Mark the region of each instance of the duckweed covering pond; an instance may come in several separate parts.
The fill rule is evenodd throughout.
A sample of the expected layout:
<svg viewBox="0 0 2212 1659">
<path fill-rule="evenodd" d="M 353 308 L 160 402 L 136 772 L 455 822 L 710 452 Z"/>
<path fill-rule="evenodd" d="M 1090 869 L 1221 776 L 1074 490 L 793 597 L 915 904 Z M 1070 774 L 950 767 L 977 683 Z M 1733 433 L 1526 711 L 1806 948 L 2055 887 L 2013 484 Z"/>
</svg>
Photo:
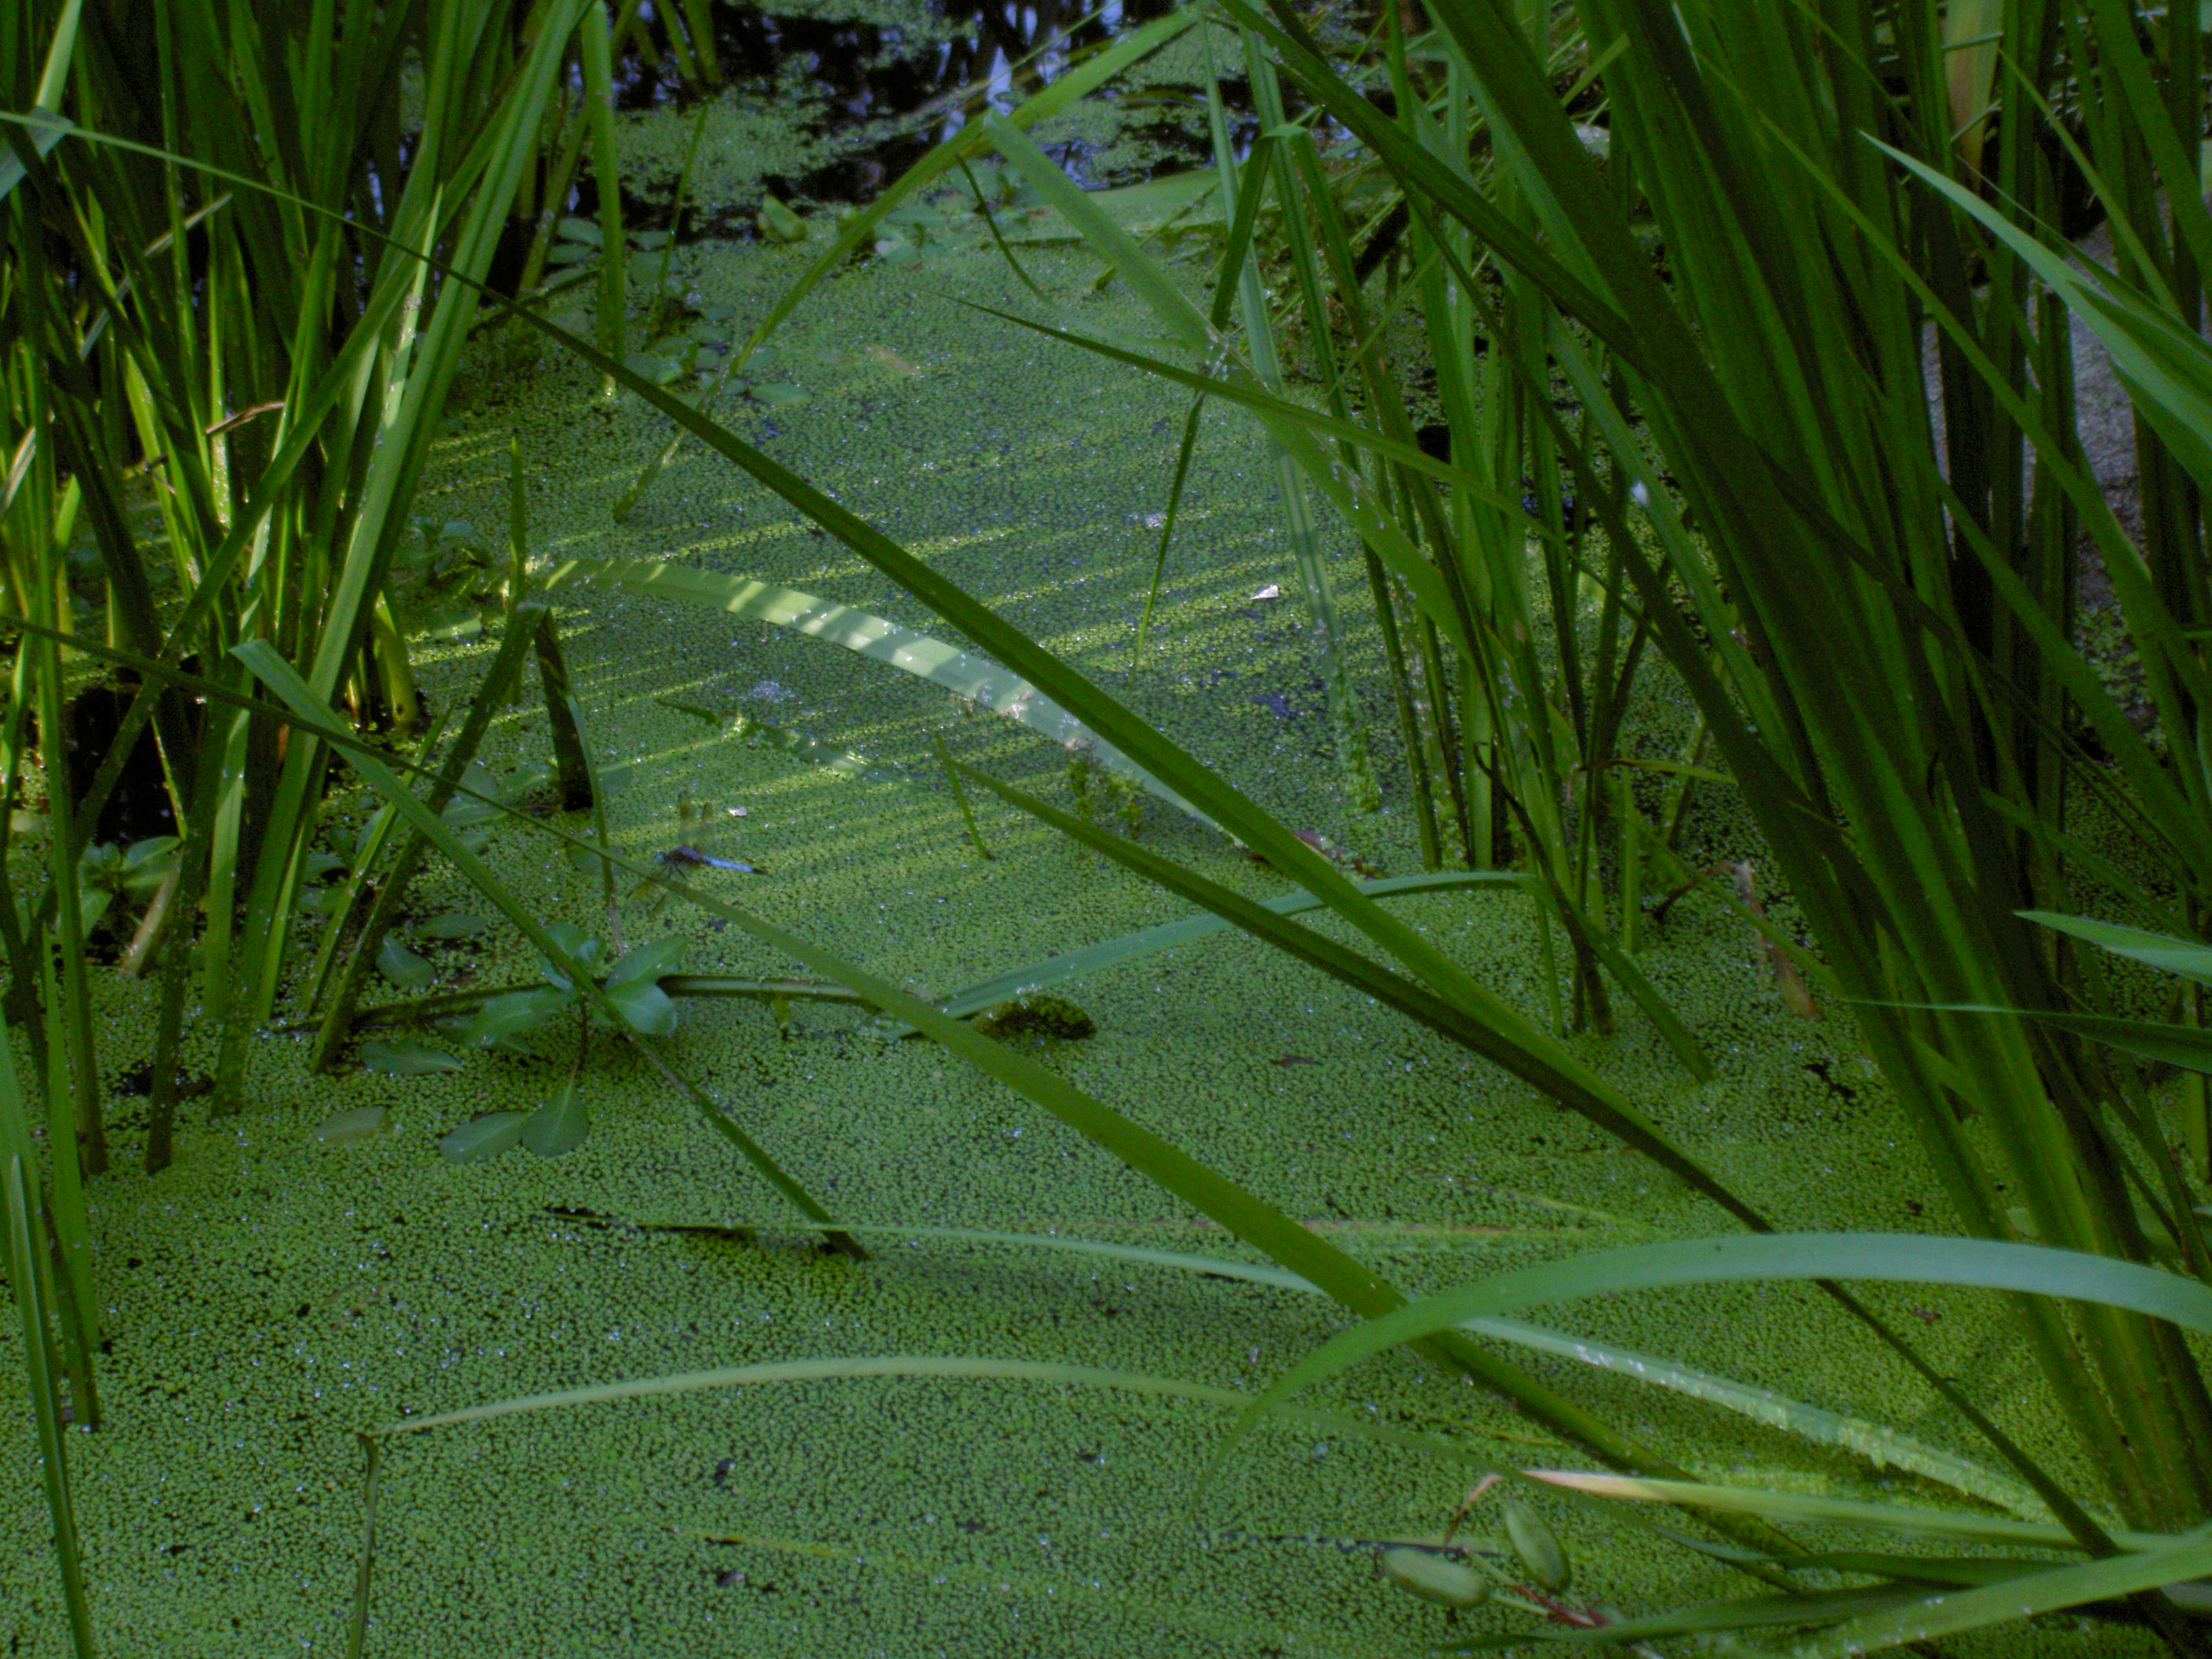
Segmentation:
<svg viewBox="0 0 2212 1659">
<path fill-rule="evenodd" d="M 307 1076 L 303 1039 L 275 1038 L 257 1055 L 246 1116 L 185 1133 L 171 1173 L 112 1176 L 94 1193 L 111 1427 L 70 1442 L 98 1620 L 112 1654 L 241 1656 L 340 1648 L 363 1520 L 356 1431 L 521 1395 L 769 1360 L 951 1354 L 1089 1366 L 1252 1389 L 1340 1326 L 1327 1303 L 1263 1285 L 938 1236 L 872 1237 L 869 1263 L 823 1255 L 684 1102 L 610 1042 L 581 1079 L 593 1133 L 566 1158 L 449 1165 L 437 1139 L 476 1112 L 532 1108 L 559 1089 L 568 1052 L 472 1056 L 459 1074 Z M 876 1377 L 730 1389 L 470 1424 L 396 1442 L 384 1463 L 371 1651 L 382 1654 L 1404 1654 L 1526 1616 L 1421 1602 L 1378 1578 L 1370 1545 L 1435 1538 L 1474 1477 L 1445 1462 L 1293 1422 L 1269 1429 L 1200 1486 L 1226 1415 L 1194 1402 L 1037 1381 Z M 1065 799 L 1065 756 L 830 646 L 628 595 L 575 592 L 562 620 L 618 849 L 638 860 L 684 843 L 774 872 L 702 876 L 735 902 L 933 994 L 1181 913 L 1175 902 L 998 806 L 975 802 L 987 861 L 968 837 L 931 743 Z M 1517 1084 L 1239 936 L 1217 936 L 1069 988 L 1097 1029 L 1052 1058 L 1079 1085 L 1298 1216 L 1413 1292 L 1582 1247 L 1711 1230 L 1713 1213 Z M 805 401 L 745 408 L 740 430 L 1096 675 L 1127 665 L 1181 410 L 1171 398 L 953 304 L 1023 301 L 996 257 L 953 254 L 927 270 L 856 270 L 799 313 L 775 361 Z M 802 1006 L 787 1035 L 756 1005 L 690 1003 L 668 1050 L 843 1220 L 1028 1232 L 1250 1259 L 1081 1139 L 928 1045 L 875 1038 L 856 1011 Z M 1712 1168 L 1796 1228 L 1936 1229 L 1942 1207 L 1838 1010 L 1810 1024 L 1784 1010 L 1741 923 L 1693 897 L 1656 932 L 1644 966 L 1712 1054 L 1720 1079 L 1696 1087 L 1641 1022 L 1577 1044 Z M 1277 810 L 1396 873 L 1415 867 L 1406 824 L 1346 819 L 1296 611 L 1256 593 L 1289 580 L 1258 445 L 1232 417 L 1207 418 L 1137 706 Z M 498 523 L 509 434 L 528 457 L 534 558 L 651 556 L 807 588 L 929 631 L 934 619 L 729 468 L 688 453 L 621 527 L 607 511 L 664 433 L 559 363 L 475 386 L 421 510 Z M 1876 1362 L 1808 1291 L 1742 1286 L 1555 1310 L 1553 1323 L 1774 1387 L 1966 1450 L 1916 1381 Z M 1917 1485 L 1602 1373 L 1531 1361 L 1711 1478 L 1896 1497 Z M 57 1653 L 63 1638 L 10 1328 L 0 1341 L 0 1651 Z M 1522 1464 L 1575 1462 L 1573 1452 L 1400 1353 L 1304 1402 Z M 2020 1435 L 2033 1380 L 1984 1300 L 1933 1290 L 1869 1292 Z M 1548 1507 L 1573 1557 L 1576 1594 L 1640 1609 L 1662 1590 L 1739 1591 L 1626 1516 Z M 1541 1010 L 1534 921 L 1518 896 L 1424 896 L 1407 913 L 1521 1006 Z M 809 251 L 699 246 L 677 256 L 685 282 L 748 320 L 802 268 Z M 546 916 L 595 923 L 597 884 L 519 825 L 493 832 L 498 868 Z M 789 974 L 733 930 L 635 899 L 622 912 L 624 944 L 680 933 L 690 973 Z M 447 988 L 531 978 L 528 953 L 425 925 L 408 935 Z M 657 700 L 750 713 L 862 756 L 895 780 L 839 775 Z M 1139 832 L 1247 891 L 1284 891 L 1281 879 L 1152 805 Z M 1028 269 L 1095 328 L 1139 326 L 1084 259 L 1047 248 Z M 125 1064 L 151 1044 L 144 988 L 102 981 L 108 1053 Z M 520 707 L 496 726 L 485 762 L 508 775 L 545 757 L 544 714 Z M 466 698 L 489 641 L 429 653 L 424 679 L 441 706 Z M 2084 1651 L 2070 1621 L 1954 1652 Z M 336 1145 L 313 1133 L 336 1112 L 388 1107 L 381 1131 Z M 434 874 L 419 895 L 425 923 L 470 902 Z M 1723 815 L 1704 827 L 1718 852 L 1756 852 Z M 333 836 L 347 846 L 364 802 L 339 800 Z M 1379 678 L 1371 688 L 1377 750 L 1393 741 Z M 118 1103 L 118 1165 L 144 1128 Z"/>
</svg>

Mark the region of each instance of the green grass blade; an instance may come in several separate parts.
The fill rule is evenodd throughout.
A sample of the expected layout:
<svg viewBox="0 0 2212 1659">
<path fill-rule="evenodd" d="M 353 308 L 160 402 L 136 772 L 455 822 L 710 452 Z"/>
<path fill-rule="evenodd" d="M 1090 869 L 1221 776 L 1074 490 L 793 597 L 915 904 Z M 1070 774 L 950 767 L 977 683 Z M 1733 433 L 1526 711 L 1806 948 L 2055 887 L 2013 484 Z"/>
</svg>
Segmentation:
<svg viewBox="0 0 2212 1659">
<path fill-rule="evenodd" d="M 1703 1483 L 1662 1480 L 1583 1471 L 1531 1469 L 1523 1471 L 1530 1479 L 1601 1497 L 1760 1516 L 1772 1520 L 1862 1526 L 1883 1532 L 2005 1548 L 2034 1547 L 2063 1551 L 2080 1547 L 2064 1528 L 2053 1524 L 2003 1518 L 1977 1512 L 1936 1510 Z M 2112 1541 L 2130 1552 L 2153 1549 L 2174 1541 L 2168 1534 L 2115 1531 Z"/>
<path fill-rule="evenodd" d="M 59 1410 L 58 1381 L 49 1366 L 51 1319 L 40 1293 L 42 1282 L 35 1236 L 38 1209 L 30 1161 L 21 1146 L 0 1143 L 0 1233 L 3 1233 L 7 1277 L 14 1289 L 24 1341 L 24 1378 L 32 1411 L 55 1563 L 61 1577 L 73 1651 L 79 1659 L 93 1659 L 99 1650 L 93 1631 Z M 0 1073 L 0 1091 L 14 1095 L 12 1071 Z M 0 1066 L 5 1066 L 5 1033 L 0 1030 Z"/>
<path fill-rule="evenodd" d="M 1881 1468 L 1900 1469 L 2023 1516 L 2039 1516 L 2045 1512 L 2039 1498 L 2023 1485 L 1987 1467 L 1926 1444 L 1888 1426 L 1809 1405 L 1769 1389 L 1587 1337 L 1571 1336 L 1517 1321 L 1484 1317 L 1462 1322 L 1461 1328 L 1591 1365 L 1720 1407 L 1754 1421 L 1808 1440 L 1850 1450 Z"/>
<path fill-rule="evenodd" d="M 2026 909 L 2017 913 L 2024 918 L 2096 945 L 2101 949 L 2162 971 L 2185 976 L 2203 984 L 2212 985 L 2212 945 L 2090 918 Z"/>
<path fill-rule="evenodd" d="M 2090 1563 L 2067 1565 L 1928 1600 L 1901 1608 L 1856 1618 L 1792 1650 L 1791 1659 L 1852 1659 L 1862 1654 L 1940 1639 L 1994 1625 L 2018 1621 L 2089 1603 L 2112 1600 L 2201 1577 L 2212 1571 L 2212 1540 L 2199 1537 L 2169 1542 L 2156 1549 Z"/>
<path fill-rule="evenodd" d="M 2212 1288 L 2178 1275 L 2101 1255 L 1984 1239 L 1934 1238 L 1917 1235 L 1769 1233 L 1633 1246 L 1513 1271 L 1427 1297 L 1337 1337 L 1289 1370 L 1250 1413 L 1391 1347 L 1455 1328 L 1467 1319 L 1504 1316 L 1538 1304 L 1645 1289 L 1709 1284 L 1781 1280 L 1828 1281 L 1868 1279 L 1996 1289 L 2129 1310 L 2202 1334 L 2212 1334 Z"/>
</svg>

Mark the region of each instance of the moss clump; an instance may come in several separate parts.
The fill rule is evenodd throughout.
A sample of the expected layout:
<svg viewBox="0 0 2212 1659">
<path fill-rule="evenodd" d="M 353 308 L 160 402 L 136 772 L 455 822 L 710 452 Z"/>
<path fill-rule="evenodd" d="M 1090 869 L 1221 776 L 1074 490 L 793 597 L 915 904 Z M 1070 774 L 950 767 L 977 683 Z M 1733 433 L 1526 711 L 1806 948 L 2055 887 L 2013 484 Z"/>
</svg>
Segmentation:
<svg viewBox="0 0 2212 1659">
<path fill-rule="evenodd" d="M 993 1039 L 1034 1048 L 1057 1042 L 1079 1041 L 1096 1035 L 1097 1024 L 1083 1009 L 1066 999 L 1046 994 L 1029 994 L 994 1005 L 976 1018 L 974 1029 Z"/>
</svg>

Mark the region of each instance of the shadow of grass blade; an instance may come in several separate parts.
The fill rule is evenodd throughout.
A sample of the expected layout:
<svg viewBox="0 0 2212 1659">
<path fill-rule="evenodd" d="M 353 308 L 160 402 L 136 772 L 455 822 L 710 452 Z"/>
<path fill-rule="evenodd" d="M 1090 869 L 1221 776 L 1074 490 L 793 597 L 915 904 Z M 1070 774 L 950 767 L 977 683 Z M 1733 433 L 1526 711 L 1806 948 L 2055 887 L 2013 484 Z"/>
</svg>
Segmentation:
<svg viewBox="0 0 2212 1659">
<path fill-rule="evenodd" d="M 1220 915 L 1203 914 L 1160 924 L 1044 959 L 981 981 L 938 999 L 935 1006 L 949 1015 L 962 1018 L 1013 995 L 1099 973 L 1114 967 L 1230 928 L 1233 924 Z M 1376 898 L 1481 888 L 1520 889 L 1522 878 L 1509 872 L 1466 872 L 1387 878 L 1359 884 L 1361 892 Z M 1260 902 L 1280 916 L 1294 915 L 1319 907 L 1322 901 L 1303 890 Z M 886 1021 L 880 1028 L 887 1036 L 902 1037 L 916 1034 L 915 1027 Z"/>
<path fill-rule="evenodd" d="M 1479 1002 L 1447 997 L 1291 921 L 1285 911 L 1236 892 L 1121 837 L 1109 834 L 981 771 L 963 766 L 965 775 L 1075 841 L 1212 912 L 1238 928 L 1370 996 L 1498 1065 L 1668 1170 L 1748 1227 L 1764 1231 L 1772 1224 L 1666 1138 L 1633 1103 L 1486 992 Z"/>
<path fill-rule="evenodd" d="M 908 673 L 1024 726 L 1063 747 L 1081 746 L 1097 763 L 1120 773 L 1174 807 L 1215 828 L 1205 814 L 1090 729 L 1076 716 L 1001 665 L 851 605 L 754 580 L 656 561 L 568 559 L 543 577 L 547 591 L 569 582 L 599 583 L 657 598 L 701 605 L 823 640 Z"/>
</svg>

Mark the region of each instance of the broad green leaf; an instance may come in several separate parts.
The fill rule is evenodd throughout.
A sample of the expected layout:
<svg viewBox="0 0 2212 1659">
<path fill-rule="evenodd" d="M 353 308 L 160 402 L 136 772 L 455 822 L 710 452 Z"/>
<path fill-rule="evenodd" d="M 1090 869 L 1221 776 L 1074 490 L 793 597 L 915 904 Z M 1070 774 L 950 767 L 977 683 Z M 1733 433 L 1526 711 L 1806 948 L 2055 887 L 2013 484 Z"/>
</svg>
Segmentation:
<svg viewBox="0 0 2212 1659">
<path fill-rule="evenodd" d="M 521 1139 L 527 1115 L 518 1111 L 501 1111 L 480 1115 L 444 1135 L 439 1144 L 440 1154 L 449 1162 L 462 1164 L 489 1159 L 514 1148 Z"/>
<path fill-rule="evenodd" d="M 606 998 L 630 1028 L 647 1036 L 665 1036 L 672 1033 L 678 1023 L 676 1004 L 650 980 L 636 980 L 620 984 L 610 983 L 606 988 Z"/>
<path fill-rule="evenodd" d="M 595 978 L 599 962 L 604 951 L 603 942 L 588 930 L 571 921 L 556 921 L 547 925 L 544 933 L 555 946 L 557 954 L 545 956 L 541 962 L 541 974 L 553 987 L 564 992 L 573 990 L 577 977 Z"/>
<path fill-rule="evenodd" d="M 461 1040 L 477 1047 L 513 1046 L 518 1040 L 574 1006 L 573 998 L 557 988 L 544 988 L 503 994 L 485 1002 L 461 1028 Z"/>
<path fill-rule="evenodd" d="M 580 1145 L 589 1133 L 589 1118 L 571 1079 L 554 1098 L 531 1113 L 520 1129 L 521 1143 L 536 1156 L 547 1159 L 560 1157 Z"/>
<path fill-rule="evenodd" d="M 180 842 L 174 836 L 159 836 L 137 842 L 124 851 L 120 876 L 123 891 L 134 898 L 149 898 L 175 867 Z"/>
<path fill-rule="evenodd" d="M 687 944 L 677 935 L 669 935 L 647 942 L 629 951 L 611 967 L 605 981 L 609 989 L 639 980 L 652 980 L 676 971 Z"/>
<path fill-rule="evenodd" d="M 360 1057 L 364 1068 L 383 1075 L 406 1076 L 464 1070 L 464 1062 L 453 1055 L 417 1042 L 374 1039 L 362 1043 Z"/>
<path fill-rule="evenodd" d="M 808 401 L 808 394 L 803 388 L 785 383 L 764 383 L 752 385 L 750 394 L 756 401 L 768 407 L 777 408 L 794 406 Z"/>
<path fill-rule="evenodd" d="M 378 969 L 386 978 L 404 990 L 418 991 L 428 988 L 435 978 L 435 970 L 428 961 L 402 945 L 396 938 L 387 936 L 380 947 L 376 958 Z"/>
<path fill-rule="evenodd" d="M 1382 1553 L 1379 1562 L 1383 1575 L 1410 1594 L 1420 1599 L 1456 1608 L 1474 1607 L 1488 1598 L 1491 1583 L 1477 1568 L 1430 1550 L 1401 1547 Z"/>
<path fill-rule="evenodd" d="M 352 1108 L 333 1114 L 317 1127 L 313 1133 L 317 1139 L 333 1144 L 345 1144 L 364 1139 L 382 1129 L 389 1120 L 389 1109 L 380 1105 Z"/>
</svg>

